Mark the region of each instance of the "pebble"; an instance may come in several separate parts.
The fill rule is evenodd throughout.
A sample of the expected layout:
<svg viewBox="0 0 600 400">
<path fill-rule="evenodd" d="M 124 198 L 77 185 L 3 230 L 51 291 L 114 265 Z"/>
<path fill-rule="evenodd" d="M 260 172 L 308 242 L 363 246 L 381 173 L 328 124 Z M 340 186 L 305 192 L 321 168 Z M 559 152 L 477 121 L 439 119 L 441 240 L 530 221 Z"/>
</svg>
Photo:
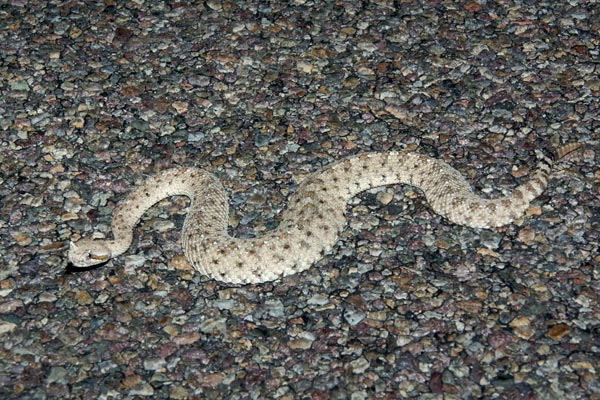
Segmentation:
<svg viewBox="0 0 600 400">
<path fill-rule="evenodd" d="M 227 318 L 217 318 L 215 319 L 210 319 L 203 322 L 198 327 L 200 331 L 204 333 L 223 332 L 227 331 Z"/>
<path fill-rule="evenodd" d="M 236 301 L 232 299 L 219 299 L 212 302 L 211 305 L 221 310 L 229 310 L 233 308 L 236 304 Z"/>
<path fill-rule="evenodd" d="M 67 382 L 68 371 L 65 368 L 61 367 L 52 367 L 48 376 L 47 381 L 49 383 L 53 383 L 66 384 Z"/>
<path fill-rule="evenodd" d="M 275 318 L 279 318 L 284 317 L 284 308 L 283 304 L 280 300 L 276 299 L 272 299 L 265 302 L 264 307 L 265 311 L 272 317 Z"/>
<path fill-rule="evenodd" d="M 146 257 L 142 255 L 136 254 L 132 254 L 134 255 L 128 255 L 124 257 L 123 256 L 124 261 L 124 265 L 128 268 L 135 268 L 143 266 L 146 262 Z"/>
<path fill-rule="evenodd" d="M 363 373 L 368 369 L 370 365 L 369 361 L 365 358 L 363 357 L 359 357 L 359 358 L 350 362 L 350 365 L 354 374 L 361 374 Z"/>
<path fill-rule="evenodd" d="M 188 345 L 192 344 L 196 342 L 201 338 L 199 333 L 195 332 L 190 332 L 192 333 L 183 334 L 179 335 L 173 339 L 174 343 L 181 346 Z M 209 329 L 207 326 L 202 326 L 201 329 L 204 332 L 208 332 L 212 331 L 212 325 Z"/>
<path fill-rule="evenodd" d="M 189 106 L 187 102 L 177 101 L 176 101 L 172 103 L 173 108 L 175 109 L 178 114 L 185 114 L 188 110 Z"/>
<path fill-rule="evenodd" d="M 161 358 L 148 358 L 150 359 L 145 359 L 143 363 L 144 368 L 148 370 L 160 370 L 164 368 L 166 364 L 167 363 L 165 359 Z"/>
<path fill-rule="evenodd" d="M 382 191 L 378 192 L 376 197 L 378 202 L 382 204 L 383 205 L 387 205 L 392 201 L 394 197 L 393 193 L 392 193 L 385 191 Z"/>
<path fill-rule="evenodd" d="M 89 292 L 85 290 L 80 290 L 82 291 L 78 291 L 75 297 L 79 305 L 88 305 L 93 303 L 94 301 L 93 297 L 91 296 Z"/>
<path fill-rule="evenodd" d="M 176 227 L 174 222 L 173 221 L 161 220 L 156 220 L 152 222 L 152 227 L 156 232 L 160 233 L 172 230 Z"/>
<path fill-rule="evenodd" d="M 552 327 L 548 330 L 547 335 L 551 338 L 556 341 L 560 340 L 562 338 L 570 332 L 570 328 L 566 325 L 562 324 L 560 324 Z"/>
<path fill-rule="evenodd" d="M 347 308 L 344 312 L 344 317 L 345 319 L 350 325 L 355 326 L 362 321 L 363 321 L 366 316 L 366 314 L 362 312 Z"/>
<path fill-rule="evenodd" d="M 33 239 L 31 233 L 27 232 L 17 232 L 12 235 L 12 236 L 16 243 L 21 246 L 26 246 L 30 245 L 33 241 Z"/>
<path fill-rule="evenodd" d="M 328 304 L 330 300 L 329 299 L 328 297 L 321 294 L 314 294 L 314 295 L 310 297 L 307 301 L 308 306 L 309 305 L 323 305 Z"/>
<path fill-rule="evenodd" d="M 5 321 L 0 321 L 0 333 L 3 334 L 13 331 L 18 326 L 17 324 Z"/>
<path fill-rule="evenodd" d="M 129 396 L 153 396 L 155 393 L 154 389 L 150 384 L 143 382 L 142 382 L 131 389 L 128 393 Z"/>
<path fill-rule="evenodd" d="M 302 350 L 306 350 L 311 348 L 313 342 L 309 340 L 302 338 L 298 339 L 293 339 L 288 342 L 288 346 L 292 349 L 297 350 L 301 349 Z"/>
<path fill-rule="evenodd" d="M 531 245 L 535 239 L 536 235 L 536 230 L 531 227 L 527 226 L 520 229 L 518 236 L 519 240 L 528 245 Z"/>
</svg>

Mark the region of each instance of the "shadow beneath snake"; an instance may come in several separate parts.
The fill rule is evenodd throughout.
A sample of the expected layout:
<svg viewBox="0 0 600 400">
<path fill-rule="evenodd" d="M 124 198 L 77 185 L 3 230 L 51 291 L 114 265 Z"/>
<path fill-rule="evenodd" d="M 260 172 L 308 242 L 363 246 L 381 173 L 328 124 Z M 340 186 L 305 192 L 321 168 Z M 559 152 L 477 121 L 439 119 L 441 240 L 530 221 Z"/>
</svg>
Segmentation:
<svg viewBox="0 0 600 400">
<path fill-rule="evenodd" d="M 106 262 L 86 267 L 78 267 L 69 262 L 67 264 L 64 271 L 65 274 L 70 274 L 88 271 L 94 270 L 102 267 L 108 263 L 108 259 Z"/>
</svg>

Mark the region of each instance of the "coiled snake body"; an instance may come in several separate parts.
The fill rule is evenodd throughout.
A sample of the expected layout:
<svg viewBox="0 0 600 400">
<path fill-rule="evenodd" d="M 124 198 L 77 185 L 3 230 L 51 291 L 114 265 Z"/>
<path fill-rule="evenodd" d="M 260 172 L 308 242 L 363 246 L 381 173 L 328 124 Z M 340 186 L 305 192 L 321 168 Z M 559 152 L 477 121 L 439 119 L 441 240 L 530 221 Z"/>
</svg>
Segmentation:
<svg viewBox="0 0 600 400">
<path fill-rule="evenodd" d="M 114 211 L 112 223 L 113 240 L 102 240 L 86 237 L 70 244 L 69 259 L 74 266 L 84 267 L 102 263 L 125 252 L 131 246 L 134 227 L 147 209 L 163 198 L 176 195 L 189 196 L 191 202 L 182 233 L 183 249 L 188 260 L 196 270 L 217 280 L 234 284 L 242 284 L 266 282 L 305 270 L 331 250 L 346 222 L 344 215 L 347 201 L 358 193 L 374 187 L 399 183 L 412 185 L 422 190 L 433 210 L 454 223 L 480 228 L 491 228 L 507 224 L 523 215 L 530 202 L 545 190 L 552 162 L 546 158 L 541 159 L 537 168 L 527 182 L 517 187 L 510 196 L 494 199 L 484 199 L 474 194 L 470 186 L 460 173 L 445 162 L 412 152 L 393 151 L 382 153 L 369 153 L 350 157 L 334 163 L 311 175 L 300 184 L 297 191 L 290 196 L 287 207 L 282 213 L 279 226 L 257 238 L 241 239 L 228 236 L 228 199 L 223 186 L 215 176 L 201 169 L 187 168 L 167 170 L 150 178 L 132 192 Z M 578 148 L 578 143 L 562 146 L 557 152 L 557 159 Z"/>
</svg>

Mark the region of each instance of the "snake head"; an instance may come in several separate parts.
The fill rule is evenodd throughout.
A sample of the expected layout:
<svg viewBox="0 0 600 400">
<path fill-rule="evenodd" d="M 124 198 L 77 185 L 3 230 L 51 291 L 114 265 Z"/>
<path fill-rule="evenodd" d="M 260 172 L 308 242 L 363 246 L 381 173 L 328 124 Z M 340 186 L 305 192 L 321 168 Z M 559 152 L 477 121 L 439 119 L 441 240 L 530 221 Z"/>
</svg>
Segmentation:
<svg viewBox="0 0 600 400">
<path fill-rule="evenodd" d="M 101 264 L 108 261 L 111 257 L 111 250 L 105 245 L 103 240 L 95 240 L 90 237 L 85 237 L 76 242 L 71 242 L 70 245 L 68 256 L 69 261 L 76 267 L 87 267 Z"/>
</svg>

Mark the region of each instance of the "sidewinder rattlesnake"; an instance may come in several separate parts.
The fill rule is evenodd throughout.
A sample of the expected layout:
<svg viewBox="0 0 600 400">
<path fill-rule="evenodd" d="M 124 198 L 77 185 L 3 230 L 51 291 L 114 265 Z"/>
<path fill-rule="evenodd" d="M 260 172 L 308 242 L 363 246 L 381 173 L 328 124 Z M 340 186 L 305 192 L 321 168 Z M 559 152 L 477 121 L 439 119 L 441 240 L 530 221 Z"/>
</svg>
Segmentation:
<svg viewBox="0 0 600 400">
<path fill-rule="evenodd" d="M 148 208 L 165 197 L 180 195 L 189 196 L 191 202 L 182 233 L 183 249 L 188 260 L 196 270 L 217 280 L 232 284 L 245 284 L 267 282 L 305 270 L 331 250 L 346 222 L 344 215 L 347 201 L 358 193 L 374 187 L 399 183 L 412 185 L 422 190 L 432 209 L 453 223 L 479 228 L 490 228 L 505 225 L 522 216 L 531 202 L 545 190 L 553 162 L 542 156 L 537 169 L 528 181 L 515 188 L 510 196 L 494 199 L 484 199 L 474 194 L 470 186 L 460 173 L 445 162 L 412 152 L 391 151 L 383 153 L 370 153 L 353 156 L 334 163 L 307 177 L 289 199 L 287 208 L 283 211 L 278 227 L 257 238 L 241 239 L 228 236 L 228 200 L 224 187 L 214 175 L 200 169 L 186 168 L 166 170 L 150 178 L 128 195 L 114 211 L 112 222 L 113 240 L 102 240 L 86 237 L 71 243 L 68 257 L 73 266 L 84 267 L 100 264 L 125 252 L 132 243 L 134 227 Z M 573 143 L 557 149 L 557 159 L 579 148 L 581 144 Z"/>
</svg>

